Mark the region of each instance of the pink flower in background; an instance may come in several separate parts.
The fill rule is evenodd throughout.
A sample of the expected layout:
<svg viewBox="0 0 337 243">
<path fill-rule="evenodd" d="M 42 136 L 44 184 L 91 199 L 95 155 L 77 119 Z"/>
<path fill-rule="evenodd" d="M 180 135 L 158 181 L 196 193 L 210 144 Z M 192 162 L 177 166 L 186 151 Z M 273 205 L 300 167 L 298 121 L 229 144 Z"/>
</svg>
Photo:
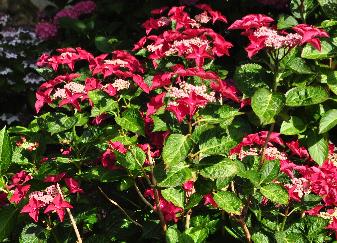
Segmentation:
<svg viewBox="0 0 337 243">
<path fill-rule="evenodd" d="M 79 16 L 81 15 L 88 14 L 92 13 L 95 10 L 96 6 L 95 2 L 88 0 L 90 1 L 83 1 L 76 3 L 78 4 L 73 5 L 73 10 L 77 12 Z"/>
<path fill-rule="evenodd" d="M 46 22 L 39 22 L 35 27 L 35 31 L 38 38 L 42 40 L 46 40 L 51 39 L 55 37 L 56 37 L 58 29 L 56 25 L 52 23 Z"/>
<path fill-rule="evenodd" d="M 79 15 L 79 13 L 72 7 L 68 7 L 70 8 L 65 8 L 59 11 L 54 17 L 54 21 L 57 25 L 58 24 L 60 19 L 63 18 L 78 19 Z"/>
<path fill-rule="evenodd" d="M 68 202 L 63 199 L 62 198 L 61 194 L 58 194 L 54 199 L 52 203 L 44 210 L 44 213 L 47 213 L 52 211 L 57 213 L 61 222 L 63 222 L 64 218 L 65 210 L 67 208 L 73 208 L 73 206 L 68 203 L 70 202 Z"/>
</svg>

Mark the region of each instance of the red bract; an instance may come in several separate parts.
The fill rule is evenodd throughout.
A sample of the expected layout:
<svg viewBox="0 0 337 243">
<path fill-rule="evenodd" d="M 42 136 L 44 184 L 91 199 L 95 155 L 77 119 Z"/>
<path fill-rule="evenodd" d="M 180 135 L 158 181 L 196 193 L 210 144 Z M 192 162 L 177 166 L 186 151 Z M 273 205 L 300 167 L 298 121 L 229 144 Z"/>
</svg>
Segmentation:
<svg viewBox="0 0 337 243">
<path fill-rule="evenodd" d="M 14 187 L 19 185 L 23 185 L 24 184 L 32 179 L 32 176 L 25 171 L 23 170 L 15 174 L 12 178 L 12 185 L 8 186 L 9 190 L 10 189 Z"/>
<path fill-rule="evenodd" d="M 320 29 L 306 24 L 301 24 L 294 26 L 292 29 L 302 36 L 301 46 L 302 44 L 308 43 L 312 45 L 315 48 L 320 51 L 321 49 L 321 45 L 320 40 L 316 37 L 324 37 L 328 38 L 329 36 L 329 34 L 323 30 Z"/>
<path fill-rule="evenodd" d="M 117 170 L 121 168 L 121 167 L 115 165 L 116 161 L 116 157 L 114 153 L 109 149 L 107 149 L 103 154 L 101 158 L 101 162 L 102 166 L 110 170 Z"/>
<path fill-rule="evenodd" d="M 336 240 L 337 238 L 337 219 L 335 216 L 332 221 L 326 228 L 334 231 L 336 236 Z"/>
<path fill-rule="evenodd" d="M 44 213 L 47 213 L 53 211 L 57 213 L 61 222 L 63 222 L 64 218 L 65 210 L 67 208 L 73 208 L 73 206 L 68 203 L 70 202 L 68 202 L 63 199 L 62 198 L 61 194 L 58 194 L 54 199 L 52 203 L 49 205 L 47 207 L 44 211 Z"/>
<path fill-rule="evenodd" d="M 148 103 L 147 104 L 147 109 L 146 116 L 148 117 L 156 113 L 156 111 L 164 105 L 164 99 L 166 94 L 167 93 L 163 92 L 151 98 L 150 102 Z"/>
<path fill-rule="evenodd" d="M 60 101 L 59 106 L 60 107 L 68 104 L 71 105 L 79 111 L 81 111 L 80 105 L 78 101 L 78 99 L 82 97 L 83 95 L 84 94 L 76 93 L 72 94 L 68 89 L 65 89 L 66 95 L 67 97 L 64 99 Z"/>
<path fill-rule="evenodd" d="M 270 26 L 271 23 L 275 21 L 271 17 L 261 14 L 251 14 L 245 16 L 240 20 L 236 20 L 233 24 L 228 27 L 228 29 L 241 29 L 246 31 L 243 33 L 247 33 L 249 30 L 258 28 L 264 26 Z"/>
<path fill-rule="evenodd" d="M 45 177 L 43 181 L 45 182 L 54 183 L 61 181 L 66 175 L 66 173 L 65 172 L 61 172 L 61 173 L 53 175 L 49 175 Z"/>
<path fill-rule="evenodd" d="M 3 192 L 0 192 L 0 207 L 2 207 L 8 204 L 7 193 Z"/>
<path fill-rule="evenodd" d="M 70 193 L 83 193 L 83 189 L 81 189 L 79 184 L 75 179 L 70 177 L 71 178 L 65 178 L 64 180 L 68 188 Z"/>
<path fill-rule="evenodd" d="M 304 147 L 300 147 L 299 142 L 298 140 L 296 141 L 287 142 L 286 144 L 293 154 L 296 155 L 301 158 L 305 158 L 308 159 L 310 157 L 308 152 L 306 148 Z"/>
<path fill-rule="evenodd" d="M 23 207 L 20 213 L 28 213 L 31 218 L 36 222 L 38 222 L 38 220 L 39 210 L 42 205 L 38 200 L 33 197 L 29 200 L 28 204 Z"/>
<path fill-rule="evenodd" d="M 209 5 L 205 4 L 197 4 L 196 7 L 206 11 L 211 15 L 213 24 L 217 21 L 221 21 L 227 23 L 227 21 L 226 17 L 221 14 L 221 12 L 213 10 Z"/>
<path fill-rule="evenodd" d="M 215 82 L 212 82 L 210 86 L 211 86 L 212 89 L 218 92 L 222 95 L 222 97 L 232 100 L 235 102 L 240 103 L 241 100 L 238 95 L 239 93 L 239 91 L 230 81 L 226 80 L 219 80 Z"/>
<path fill-rule="evenodd" d="M 111 142 L 110 140 L 109 144 L 110 145 L 108 146 L 114 150 L 118 151 L 119 153 L 126 154 L 127 152 L 127 150 L 124 145 L 120 142 L 116 141 L 117 142 Z"/>
<path fill-rule="evenodd" d="M 10 202 L 13 203 L 17 204 L 25 197 L 31 186 L 32 185 L 17 185 L 11 198 L 10 197 Z"/>
<path fill-rule="evenodd" d="M 212 194 L 207 194 L 203 196 L 204 201 L 204 205 L 208 205 L 209 204 L 213 206 L 215 208 L 219 207 L 218 206 L 216 202 L 214 200 Z"/>
<path fill-rule="evenodd" d="M 196 63 L 197 67 L 202 67 L 204 63 L 204 60 L 207 58 L 213 59 L 213 58 L 206 50 L 207 46 L 205 45 L 203 45 L 199 47 L 195 45 L 191 45 L 192 49 L 192 52 L 185 57 L 188 59 L 194 59 Z"/>
</svg>

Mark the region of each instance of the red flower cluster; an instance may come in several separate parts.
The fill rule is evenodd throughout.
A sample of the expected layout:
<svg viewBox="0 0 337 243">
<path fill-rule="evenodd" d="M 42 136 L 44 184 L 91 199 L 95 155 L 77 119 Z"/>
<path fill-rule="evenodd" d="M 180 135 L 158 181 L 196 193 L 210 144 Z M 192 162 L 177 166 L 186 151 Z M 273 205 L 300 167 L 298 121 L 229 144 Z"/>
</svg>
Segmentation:
<svg viewBox="0 0 337 243">
<path fill-rule="evenodd" d="M 83 81 L 80 74 L 74 73 L 60 75 L 53 79 L 46 82 L 41 85 L 36 93 L 37 100 L 35 106 L 37 113 L 46 104 L 50 104 L 60 99 L 59 106 L 69 105 L 81 111 L 80 101 L 88 100 L 88 92 L 94 90 L 101 90 L 105 92 L 110 96 L 115 96 L 122 90 L 128 88 L 131 83 L 127 80 L 132 80 L 146 92 L 149 92 L 148 88 L 139 74 L 145 72 L 137 59 L 127 52 L 118 50 L 113 52 L 109 59 L 109 54 L 103 54 L 95 57 L 90 53 L 80 48 L 63 48 L 56 51 L 60 54 L 51 56 L 47 54 L 43 54 L 36 64 L 41 67 L 46 67 L 53 68 L 54 71 L 57 71 L 61 65 L 66 66 L 73 71 L 77 62 L 82 61 L 86 61 L 93 77 L 88 77 Z M 113 82 L 107 81 L 113 79 Z M 102 81 L 97 78 L 102 78 Z M 89 101 L 91 105 L 93 104 Z"/>
<path fill-rule="evenodd" d="M 22 208 L 21 213 L 28 213 L 31 218 L 36 222 L 38 221 L 39 212 L 41 208 L 46 207 L 44 213 L 49 213 L 47 212 L 53 211 L 57 212 L 61 222 L 63 221 L 64 217 L 64 209 L 73 207 L 61 197 L 63 196 L 59 193 L 58 185 L 54 184 L 41 191 L 34 191 L 29 194 L 29 199 L 28 203 Z M 12 177 L 12 184 L 6 187 L 10 190 L 14 190 L 12 197 L 10 198 L 10 202 L 17 204 L 25 198 L 31 186 L 25 183 L 33 179 L 26 171 L 20 171 Z M 45 178 L 43 182 L 59 183 L 63 178 L 70 193 L 82 193 L 83 191 L 80 187 L 78 182 L 73 178 L 67 177 L 65 172 L 55 175 L 50 175 Z"/>
<path fill-rule="evenodd" d="M 267 16 L 260 14 L 251 14 L 244 17 L 240 20 L 236 20 L 228 29 L 240 29 L 245 31 L 241 34 L 247 35 L 250 42 L 250 44 L 245 48 L 250 58 L 257 54 L 261 50 L 267 48 L 273 49 L 286 48 L 292 48 L 296 46 L 301 45 L 308 43 L 312 45 L 315 48 L 319 50 L 321 49 L 320 40 L 316 37 L 329 37 L 329 35 L 324 31 L 315 27 L 304 24 L 300 24 L 292 28 L 296 33 L 288 33 L 284 31 L 279 31 L 273 26 L 270 24 L 275 21 Z"/>
<path fill-rule="evenodd" d="M 229 55 L 229 50 L 233 45 L 227 41 L 219 34 L 215 32 L 210 28 L 202 27 L 202 24 L 206 24 L 212 20 L 212 24 L 218 21 L 227 22 L 226 18 L 218 11 L 213 10 L 211 7 L 205 4 L 200 4 L 195 6 L 203 12 L 193 18 L 184 10 L 186 6 L 172 7 L 171 9 L 163 8 L 152 11 L 152 14 L 158 15 L 168 11 L 168 15 L 155 18 L 151 18 L 144 23 L 143 26 L 146 30 L 147 36 L 141 38 L 135 45 L 133 50 L 138 50 L 144 47 L 150 54 L 148 57 L 153 61 L 153 65 L 157 68 L 157 60 L 169 56 L 176 55 L 190 59 L 195 60 L 196 66 L 200 68 L 202 67 L 206 59 L 213 59 L 217 56 Z M 159 31 L 164 27 L 170 26 L 173 22 L 175 25 L 175 29 L 165 30 L 160 34 L 156 35 L 149 35 L 149 33 L 155 30 Z"/>
</svg>

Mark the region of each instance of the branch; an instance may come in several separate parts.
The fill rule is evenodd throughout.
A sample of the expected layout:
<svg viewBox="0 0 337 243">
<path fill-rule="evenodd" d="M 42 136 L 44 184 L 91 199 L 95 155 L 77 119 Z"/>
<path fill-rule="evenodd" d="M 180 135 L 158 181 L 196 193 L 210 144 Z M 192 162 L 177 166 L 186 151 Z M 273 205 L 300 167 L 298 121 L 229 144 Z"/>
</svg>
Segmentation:
<svg viewBox="0 0 337 243">
<path fill-rule="evenodd" d="M 140 197 L 142 201 L 154 211 L 156 210 L 154 208 L 149 201 L 145 198 L 139 189 L 135 181 L 134 184 L 136 191 Z"/>
<path fill-rule="evenodd" d="M 133 220 L 121 206 L 116 202 L 107 196 L 102 189 L 98 186 L 98 188 L 104 197 L 108 200 L 114 205 L 118 207 L 131 222 L 138 226 L 142 228 L 143 226 L 137 222 Z"/>
<path fill-rule="evenodd" d="M 77 238 L 77 242 L 80 243 L 82 243 L 82 239 L 77 226 L 76 223 L 76 222 L 72 214 L 70 209 L 68 208 L 66 208 L 66 210 L 69 216 L 72 226 L 73 227 Z M 64 196 L 60 187 L 58 183 L 55 185 L 57 185 L 57 189 L 60 194 L 62 199 L 64 200 Z"/>
</svg>

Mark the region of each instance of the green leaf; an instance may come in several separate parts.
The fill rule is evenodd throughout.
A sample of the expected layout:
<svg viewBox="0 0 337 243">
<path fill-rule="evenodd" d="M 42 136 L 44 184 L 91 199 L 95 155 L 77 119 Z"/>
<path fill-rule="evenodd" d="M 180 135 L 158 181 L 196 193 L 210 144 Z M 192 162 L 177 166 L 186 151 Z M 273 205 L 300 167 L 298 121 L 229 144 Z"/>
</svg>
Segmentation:
<svg viewBox="0 0 337 243">
<path fill-rule="evenodd" d="M 189 227 L 191 228 L 186 229 L 182 236 L 180 240 L 180 242 L 191 243 L 201 243 L 205 242 L 205 241 L 208 236 L 208 232 L 207 228 L 193 227 Z M 185 237 L 186 236 L 188 237 Z"/>
<path fill-rule="evenodd" d="M 47 131 L 51 133 L 52 135 L 55 134 L 65 131 L 66 131 L 74 127 L 77 123 L 78 119 L 74 116 L 68 116 L 62 113 L 53 113 L 55 114 L 50 114 L 46 116 L 47 127 Z"/>
<path fill-rule="evenodd" d="M 144 163 L 146 159 L 146 156 L 143 150 L 136 146 L 130 146 L 126 155 L 124 155 L 116 151 L 115 152 L 117 159 L 118 163 L 122 165 L 124 167 L 132 171 L 139 170 L 141 170 Z"/>
<path fill-rule="evenodd" d="M 112 45 L 109 43 L 109 39 L 103 36 L 96 36 L 95 39 L 95 45 L 98 50 L 104 53 L 109 52 L 111 52 L 113 49 Z"/>
<path fill-rule="evenodd" d="M 294 17 L 286 15 L 282 15 L 278 20 L 277 27 L 279 29 L 287 29 L 292 27 L 298 24 L 297 20 Z"/>
<path fill-rule="evenodd" d="M 169 227 L 167 231 L 166 232 L 165 237 L 166 235 L 166 242 L 169 243 L 180 243 L 179 238 L 180 234 L 181 234 L 179 230 L 174 227 Z"/>
<path fill-rule="evenodd" d="M 6 127 L 4 127 L 0 132 L 0 175 L 4 174 L 7 170 L 12 162 L 12 153 L 13 153 L 10 139 L 6 130 Z"/>
<path fill-rule="evenodd" d="M 166 174 L 160 177 L 158 176 L 156 176 L 158 182 L 158 186 L 163 187 L 173 187 L 180 186 L 186 181 L 192 178 L 192 172 L 190 168 L 189 168 L 185 165 L 178 165 L 173 167 L 166 173 Z"/>
<path fill-rule="evenodd" d="M 313 160 L 319 164 L 320 165 L 324 164 L 323 163 L 326 159 L 328 155 L 328 141 L 325 136 L 318 134 L 314 132 L 310 132 L 307 136 L 306 143 L 307 141 L 308 149 L 309 153 Z"/>
<path fill-rule="evenodd" d="M 192 141 L 189 136 L 185 136 L 181 134 L 171 134 L 167 139 L 163 148 L 163 152 L 162 154 L 164 162 L 167 168 L 178 164 L 183 161 L 184 161 L 192 147 Z"/>
<path fill-rule="evenodd" d="M 212 179 L 225 178 L 234 176 L 237 172 L 238 169 L 237 168 L 235 161 L 229 159 L 225 159 L 225 160 L 221 162 L 207 167 L 200 170 L 200 173 L 203 177 Z"/>
<path fill-rule="evenodd" d="M 32 223 L 27 225 L 23 228 L 23 229 L 20 236 L 19 242 L 21 243 L 25 243 L 29 242 L 30 243 L 47 243 L 49 232 L 42 227 L 38 225 Z"/>
<path fill-rule="evenodd" d="M 230 149 L 234 147 L 237 143 L 229 137 L 224 135 L 221 139 L 214 136 L 216 136 L 214 133 L 210 132 L 205 134 L 200 141 L 199 148 L 200 149 L 199 154 L 202 156 L 206 156 L 216 154 L 221 154 L 226 155 L 229 151 Z"/>
<path fill-rule="evenodd" d="M 305 87 L 296 87 L 289 90 L 286 94 L 286 105 L 292 107 L 306 106 L 321 103 L 325 101 L 329 98 L 329 95 L 324 88 L 317 86 L 307 86 Z"/>
<path fill-rule="evenodd" d="M 308 18 L 307 17 L 312 11 L 315 7 L 315 1 L 313 0 L 291 0 L 290 7 L 292 15 L 293 14 L 295 18 L 300 19 L 303 21 L 304 21 Z"/>
<path fill-rule="evenodd" d="M 260 184 L 267 183 L 272 181 L 278 176 L 280 168 L 280 162 L 277 160 L 273 160 L 269 161 L 266 161 L 263 165 L 261 169 L 261 173 Z"/>
<path fill-rule="evenodd" d="M 237 214 L 238 215 L 240 214 L 243 207 L 243 204 L 241 200 L 233 192 L 225 191 L 219 191 L 212 196 L 219 207 L 220 208 L 229 213 Z"/>
<path fill-rule="evenodd" d="M 0 208 L 0 241 L 2 242 L 12 231 L 16 225 L 16 221 L 17 211 L 14 207 L 10 206 L 8 207 L 4 207 Z"/>
<path fill-rule="evenodd" d="M 311 59 L 315 60 L 326 59 L 335 56 L 337 53 L 337 49 L 335 45 L 331 42 L 326 40 L 321 40 L 321 49 L 320 51 L 316 49 L 312 46 L 308 44 L 303 48 L 301 55 L 301 57 L 307 59 Z"/>
<path fill-rule="evenodd" d="M 313 72 L 310 68 L 306 63 L 305 60 L 299 57 L 294 57 L 296 58 L 292 58 L 287 64 L 287 67 L 291 69 L 293 71 L 299 74 L 313 74 Z"/>
<path fill-rule="evenodd" d="M 274 122 L 274 118 L 282 109 L 284 105 L 284 96 L 281 94 L 273 92 L 271 92 L 267 89 L 263 88 L 259 88 L 254 94 L 251 102 L 252 108 L 255 113 L 259 118 L 262 124 L 264 125 L 269 124 Z"/>
<path fill-rule="evenodd" d="M 318 0 L 319 3 L 324 12 L 328 18 L 332 18 L 336 19 L 337 18 L 336 14 L 337 10 L 337 2 L 334 0 Z"/>
<path fill-rule="evenodd" d="M 167 125 L 160 117 L 153 115 L 152 117 L 154 125 L 154 127 L 152 131 L 155 132 L 163 131 L 167 131 L 168 129 Z"/>
<path fill-rule="evenodd" d="M 337 109 L 332 109 L 323 114 L 323 115 L 320 121 L 319 126 L 319 133 L 321 134 L 327 132 L 335 126 L 337 125 Z"/>
<path fill-rule="evenodd" d="M 268 237 L 260 232 L 257 232 L 252 235 L 252 239 L 254 243 L 268 243 L 270 242 Z"/>
<path fill-rule="evenodd" d="M 145 136 L 145 127 L 144 122 L 140 115 L 139 111 L 135 109 L 128 109 L 127 111 L 123 112 L 123 113 L 122 117 L 116 117 L 115 120 L 117 124 L 121 126 L 125 130 L 140 134 L 141 135 Z"/>
<path fill-rule="evenodd" d="M 269 80 L 272 80 L 272 78 L 266 71 L 263 67 L 257 64 L 249 63 L 250 64 L 245 64 L 238 67 L 235 72 L 234 77 L 235 83 L 239 90 L 243 92 L 246 96 L 252 97 L 256 90 L 260 88 L 268 88 L 268 84 Z"/>
<path fill-rule="evenodd" d="M 91 111 L 91 117 L 95 117 L 105 113 L 115 114 L 113 112 L 118 109 L 118 103 L 112 98 L 102 91 L 100 90 L 94 90 L 88 92 L 88 95 L 91 101 L 93 102 L 94 106 Z"/>
<path fill-rule="evenodd" d="M 286 189 L 279 185 L 272 183 L 261 187 L 260 190 L 263 196 L 275 203 L 284 205 L 288 204 L 288 193 L 286 190 Z"/>
<path fill-rule="evenodd" d="M 330 71 L 332 70 L 329 71 L 322 75 L 326 76 L 327 83 L 330 89 L 333 93 L 337 95 L 337 71 Z"/>
<path fill-rule="evenodd" d="M 167 189 L 161 190 L 161 193 L 164 198 L 168 201 L 172 202 L 175 206 L 182 208 L 184 208 L 185 198 L 185 194 L 183 190 L 182 189 L 168 188 Z"/>
<path fill-rule="evenodd" d="M 303 120 L 296 116 L 291 116 L 289 120 L 287 121 L 283 121 L 281 125 L 280 132 L 281 134 L 288 135 L 296 135 L 301 133 L 305 131 L 306 129 L 306 125 L 303 121 Z"/>
</svg>

